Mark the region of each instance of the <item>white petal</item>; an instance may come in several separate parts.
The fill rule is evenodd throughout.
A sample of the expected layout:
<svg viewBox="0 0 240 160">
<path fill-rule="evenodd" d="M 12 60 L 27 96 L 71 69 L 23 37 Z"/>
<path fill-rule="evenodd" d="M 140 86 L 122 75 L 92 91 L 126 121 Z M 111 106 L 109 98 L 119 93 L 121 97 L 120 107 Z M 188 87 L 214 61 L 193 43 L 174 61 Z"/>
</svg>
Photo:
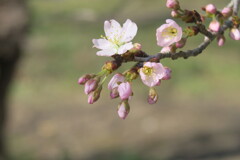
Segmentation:
<svg viewBox="0 0 240 160">
<path fill-rule="evenodd" d="M 111 49 L 107 49 L 99 51 L 96 53 L 98 56 L 110 56 L 114 55 L 117 51 L 116 49 L 112 48 Z"/>
<path fill-rule="evenodd" d="M 114 38 L 118 39 L 122 30 L 121 25 L 116 21 L 112 19 L 113 20 L 107 21 L 105 21 L 104 24 L 104 30 L 107 38 L 110 39 L 114 39 Z"/>
<path fill-rule="evenodd" d="M 133 46 L 132 42 L 128 42 L 130 43 L 127 43 L 121 46 L 118 50 L 118 54 L 123 54 L 127 52 L 129 50 L 133 48 Z"/>
<path fill-rule="evenodd" d="M 137 32 L 138 29 L 136 24 L 130 20 L 128 18 L 125 23 L 123 25 L 122 31 L 120 39 L 121 42 L 128 42 L 130 41 L 136 36 Z"/>
<path fill-rule="evenodd" d="M 93 47 L 100 49 L 107 49 L 111 47 L 112 45 L 112 43 L 105 39 L 93 39 L 92 41 L 94 45 Z"/>
</svg>

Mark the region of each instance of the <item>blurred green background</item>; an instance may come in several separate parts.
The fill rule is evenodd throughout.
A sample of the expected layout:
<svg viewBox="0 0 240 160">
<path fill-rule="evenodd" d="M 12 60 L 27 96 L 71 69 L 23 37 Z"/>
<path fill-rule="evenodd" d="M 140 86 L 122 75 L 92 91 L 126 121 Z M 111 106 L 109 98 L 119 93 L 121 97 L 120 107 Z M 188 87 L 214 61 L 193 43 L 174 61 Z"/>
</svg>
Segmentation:
<svg viewBox="0 0 240 160">
<path fill-rule="evenodd" d="M 240 101 L 239 97 L 240 83 L 240 63 L 239 42 L 228 39 L 226 31 L 227 43 L 222 47 L 218 47 L 214 41 L 204 53 L 194 58 L 174 60 L 163 59 L 162 63 L 173 70 L 172 79 L 168 81 L 164 81 L 158 89 L 159 97 L 158 103 L 154 105 L 147 104 L 146 99 L 148 92 L 148 88 L 142 84 L 138 78 L 133 85 L 134 96 L 130 103 L 131 107 L 131 112 L 126 120 L 119 119 L 116 111 L 119 100 L 110 100 L 106 84 L 99 101 L 92 105 L 87 104 L 87 97 L 83 91 L 83 87 L 77 84 L 78 77 L 86 73 L 97 73 L 104 62 L 111 59 L 107 57 L 97 57 L 95 54 L 97 50 L 93 48 L 91 40 L 104 34 L 103 27 L 104 20 L 115 19 L 122 24 L 128 18 L 137 23 L 139 30 L 134 42 L 142 43 L 143 50 L 151 54 L 159 52 L 161 48 L 156 45 L 155 32 L 158 27 L 163 24 L 166 18 L 170 18 L 170 12 L 165 6 L 164 0 L 34 0 L 29 0 L 28 4 L 31 12 L 32 24 L 26 44 L 25 54 L 21 61 L 11 92 L 10 108 L 8 126 L 8 144 L 13 160 L 24 160 L 47 159 L 66 160 L 76 159 L 91 160 L 203 160 L 240 160 Z M 203 6 L 209 3 L 214 3 L 219 8 L 223 8 L 229 1 L 205 0 L 200 1 L 180 0 L 181 5 L 185 8 L 199 10 Z M 204 36 L 198 36 L 190 39 L 185 49 L 195 48 L 202 40 Z M 120 70 L 122 72 L 133 64 L 124 64 Z M 178 21 L 183 26 L 187 26 Z"/>
</svg>

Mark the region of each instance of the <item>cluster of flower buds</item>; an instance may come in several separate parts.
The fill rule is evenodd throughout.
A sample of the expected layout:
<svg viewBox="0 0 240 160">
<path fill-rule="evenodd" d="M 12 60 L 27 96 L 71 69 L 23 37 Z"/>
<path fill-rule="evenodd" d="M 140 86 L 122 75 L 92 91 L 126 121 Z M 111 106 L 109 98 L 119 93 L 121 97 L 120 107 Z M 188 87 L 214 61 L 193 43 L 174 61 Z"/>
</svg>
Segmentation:
<svg viewBox="0 0 240 160">
<path fill-rule="evenodd" d="M 120 67 L 122 63 L 131 62 L 137 62 L 132 68 L 122 73 L 116 73 L 111 79 L 108 84 L 111 99 L 119 98 L 120 102 L 118 108 L 118 114 L 121 119 L 125 119 L 130 111 L 129 101 L 132 99 L 133 93 L 131 85 L 136 78 L 140 77 L 143 83 L 144 84 L 149 87 L 149 92 L 147 100 L 149 104 L 153 104 L 157 102 L 158 98 L 158 95 L 155 88 L 160 85 L 163 80 L 169 80 L 171 77 L 171 69 L 162 65 L 158 56 L 152 57 L 145 53 L 142 49 L 141 44 L 131 42 L 136 35 L 138 28 L 135 23 L 128 19 L 122 26 L 115 20 L 105 21 L 104 26 L 105 36 L 103 36 L 99 39 L 93 39 L 93 47 L 100 49 L 96 54 L 99 56 L 106 56 L 111 57 L 115 60 L 106 62 L 99 73 L 95 74 L 87 74 L 79 78 L 78 83 L 81 85 L 85 85 L 85 92 L 88 96 L 88 103 L 92 104 L 99 99 L 103 84 L 109 75 Z M 212 33 L 216 33 L 219 47 L 223 45 L 225 41 L 224 33 L 220 29 L 226 19 L 232 18 L 233 24 L 232 28 L 230 30 L 230 37 L 235 40 L 240 40 L 240 32 L 238 28 L 240 21 L 237 16 L 233 17 L 232 14 L 232 8 L 225 8 L 220 12 L 214 5 L 210 4 L 204 7 L 203 10 L 206 11 L 206 15 L 201 15 L 196 11 L 182 10 L 179 4 L 178 0 L 167 0 L 166 6 L 172 10 L 171 15 L 173 17 L 182 19 L 185 23 L 193 23 L 196 25 L 190 26 L 183 30 L 173 19 L 167 19 L 165 24 L 161 25 L 156 31 L 156 35 L 157 45 L 162 47 L 160 54 L 175 54 L 177 49 L 184 47 L 188 38 L 196 35 L 200 32 L 200 28 L 203 24 L 205 18 L 213 18 L 209 25 L 209 31 Z M 136 60 L 135 58 L 142 58 L 145 60 Z"/>
<path fill-rule="evenodd" d="M 166 5 L 168 8 L 172 10 L 171 13 L 172 17 L 182 19 L 184 22 L 189 23 L 194 23 L 198 24 L 201 23 L 201 24 L 205 23 L 206 18 L 210 18 L 211 20 L 209 24 L 208 29 L 212 33 L 217 35 L 217 40 L 218 46 L 223 46 L 226 40 L 225 35 L 224 37 L 224 32 L 221 31 L 221 26 L 223 25 L 224 21 L 232 17 L 232 21 L 237 23 L 233 23 L 234 25 L 230 28 L 229 32 L 229 36 L 234 40 L 240 40 L 239 19 L 239 18 L 233 15 L 233 8 L 231 7 L 226 7 L 221 10 L 218 10 L 214 4 L 209 4 L 204 7 L 202 7 L 202 10 L 206 13 L 205 15 L 201 15 L 197 12 L 194 10 L 195 11 L 185 10 L 181 9 L 180 5 L 178 0 L 167 0 Z M 192 26 L 184 30 L 184 34 L 185 32 L 187 36 L 186 38 L 190 37 L 197 34 L 199 31 L 198 27 Z"/>
<path fill-rule="evenodd" d="M 218 10 L 215 5 L 211 4 L 209 4 L 202 8 L 206 13 L 205 18 L 210 18 L 211 20 L 210 24 L 209 25 L 209 30 L 213 32 L 218 33 L 217 39 L 218 45 L 219 46 L 223 46 L 226 40 L 224 34 L 224 32 L 220 33 L 219 32 L 223 24 L 224 20 L 228 19 L 233 16 L 233 11 L 232 7 L 226 7 L 221 10 Z M 230 28 L 229 35 L 233 40 L 240 40 L 240 32 L 238 28 L 239 26 L 237 25 L 235 25 Z"/>
</svg>

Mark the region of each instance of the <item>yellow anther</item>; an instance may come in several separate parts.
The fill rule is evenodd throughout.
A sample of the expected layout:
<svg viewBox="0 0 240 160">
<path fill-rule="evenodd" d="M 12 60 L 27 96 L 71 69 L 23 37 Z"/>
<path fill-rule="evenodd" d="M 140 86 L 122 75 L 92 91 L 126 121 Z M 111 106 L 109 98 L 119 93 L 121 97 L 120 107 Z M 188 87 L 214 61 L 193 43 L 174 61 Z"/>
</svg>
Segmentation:
<svg viewBox="0 0 240 160">
<path fill-rule="evenodd" d="M 162 33 L 162 36 L 165 37 L 173 37 L 177 36 L 177 32 L 178 32 L 176 28 L 170 27 L 166 28 Z"/>
<path fill-rule="evenodd" d="M 144 74 L 148 76 L 152 74 L 153 72 L 153 68 L 151 67 L 144 66 L 142 71 L 143 71 Z"/>
</svg>

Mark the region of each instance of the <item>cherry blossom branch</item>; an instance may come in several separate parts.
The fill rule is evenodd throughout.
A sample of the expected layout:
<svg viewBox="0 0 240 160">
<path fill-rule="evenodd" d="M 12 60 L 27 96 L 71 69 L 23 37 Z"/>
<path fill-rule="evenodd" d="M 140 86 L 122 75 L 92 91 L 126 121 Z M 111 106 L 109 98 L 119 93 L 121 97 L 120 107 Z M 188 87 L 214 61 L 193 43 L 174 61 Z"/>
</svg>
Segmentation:
<svg viewBox="0 0 240 160">
<path fill-rule="evenodd" d="M 180 58 L 186 59 L 190 57 L 199 55 L 217 38 L 218 46 L 222 46 L 224 44 L 225 40 L 224 34 L 225 30 L 230 29 L 229 36 L 234 40 L 240 40 L 240 32 L 239 27 L 240 23 L 240 19 L 237 15 L 239 8 L 240 0 L 232 0 L 226 7 L 219 11 L 214 4 L 209 4 L 202 8 L 205 14 L 200 14 L 195 10 L 182 9 L 178 1 L 179 0 L 167 0 L 166 7 L 172 10 L 171 15 L 174 18 L 180 18 L 183 22 L 193 24 L 183 29 L 173 19 L 167 19 L 165 24 L 162 24 L 156 31 L 157 46 L 163 47 L 159 54 L 149 55 L 141 49 L 143 47 L 138 43 L 132 43 L 131 40 L 137 35 L 137 24 L 128 19 L 122 26 L 115 20 L 105 21 L 104 24 L 105 37 L 102 36 L 100 39 L 94 39 L 92 40 L 94 47 L 100 49 L 96 54 L 99 56 L 105 56 L 112 57 L 113 61 L 107 61 L 103 66 L 100 72 L 93 74 L 86 74 L 79 78 L 78 84 L 83 85 L 85 93 L 88 97 L 88 103 L 91 104 L 95 103 L 99 98 L 105 81 L 108 76 L 119 68 L 120 68 L 123 63 L 134 62 L 136 63 L 132 67 L 125 71 L 116 73 L 111 79 L 108 84 L 108 88 L 110 91 L 110 99 L 119 98 L 121 100 L 118 106 L 118 114 L 121 119 L 125 119 L 130 111 L 129 101 L 133 95 L 131 85 L 139 76 L 144 84 L 149 87 L 148 97 L 147 99 L 149 104 L 157 103 L 158 95 L 155 88 L 161 84 L 163 80 L 169 80 L 171 77 L 171 69 L 161 64 L 159 60 L 166 58 L 170 58 L 174 60 Z M 203 42 L 195 49 L 184 51 L 175 51 L 183 47 L 184 47 L 188 38 L 198 35 L 198 33 L 203 35 L 205 37 Z M 203 23 L 206 18 L 211 19 L 208 27 Z"/>
<path fill-rule="evenodd" d="M 234 2 L 232 1 L 234 0 L 231 0 L 231 1 L 226 7 L 230 8 L 233 7 Z"/>
<path fill-rule="evenodd" d="M 217 36 L 220 33 L 224 32 L 224 31 L 232 26 L 232 22 L 231 20 L 227 20 L 220 30 L 218 34 L 211 34 L 211 32 L 208 32 L 205 28 L 204 26 L 199 28 L 201 33 L 208 37 L 196 48 L 191 50 L 185 51 L 181 51 L 174 53 L 158 53 L 155 55 L 150 55 L 147 57 L 137 57 L 137 56 L 133 59 L 136 61 L 144 62 L 149 61 L 149 60 L 154 58 L 159 59 L 170 58 L 174 60 L 180 58 L 182 58 L 187 59 L 187 58 L 192 56 L 196 56 L 202 53 L 203 50 L 207 48 L 207 47 Z"/>
<path fill-rule="evenodd" d="M 146 62 L 154 58 L 159 60 L 162 59 L 166 58 L 170 58 L 174 60 L 180 58 L 182 58 L 187 59 L 187 58 L 192 56 L 196 56 L 202 53 L 210 44 L 216 37 L 222 33 L 227 29 L 232 27 L 233 25 L 232 18 L 227 19 L 224 24 L 217 33 L 212 33 L 206 29 L 204 25 L 200 22 L 196 22 L 198 28 L 200 33 L 206 36 L 205 40 L 196 48 L 191 50 L 184 51 L 180 51 L 175 53 L 158 53 L 155 55 L 149 55 L 146 57 L 141 57 L 135 56 L 134 61 L 141 62 Z M 233 0 L 226 6 L 229 7 L 233 7 L 233 11 L 234 15 L 237 15 L 239 8 L 240 0 Z"/>
<path fill-rule="evenodd" d="M 240 2 L 240 0 L 233 0 L 233 11 L 234 15 L 237 15 L 238 13 Z"/>
</svg>

